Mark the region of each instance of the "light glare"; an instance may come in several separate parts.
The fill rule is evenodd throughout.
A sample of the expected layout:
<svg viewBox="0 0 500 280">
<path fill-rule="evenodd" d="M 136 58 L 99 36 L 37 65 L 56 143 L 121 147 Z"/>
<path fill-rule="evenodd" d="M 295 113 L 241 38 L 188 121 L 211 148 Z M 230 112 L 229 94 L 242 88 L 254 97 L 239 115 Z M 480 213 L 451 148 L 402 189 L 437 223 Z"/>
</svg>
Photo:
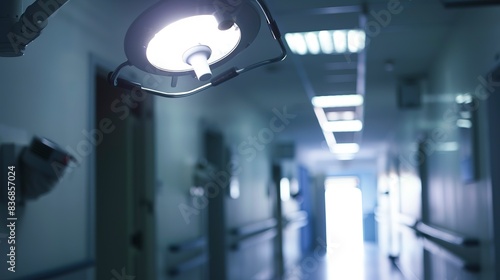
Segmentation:
<svg viewBox="0 0 500 280">
<path fill-rule="evenodd" d="M 347 40 L 346 31 L 344 30 L 338 30 L 333 32 L 333 39 L 335 50 L 338 53 L 345 53 L 347 50 Z"/>
<path fill-rule="evenodd" d="M 340 154 L 354 154 L 358 153 L 360 148 L 358 144 L 354 143 L 339 143 L 335 145 L 334 144 L 332 151 L 333 153 Z"/>
<path fill-rule="evenodd" d="M 472 96 L 468 93 L 464 94 L 460 94 L 456 96 L 456 103 L 461 104 L 468 104 L 472 102 Z"/>
<path fill-rule="evenodd" d="M 316 55 L 320 53 L 321 49 L 320 50 L 320 45 L 318 41 L 318 39 L 315 33 L 311 32 L 307 33 L 306 33 L 305 37 L 307 46 L 308 49 L 311 54 Z"/>
<path fill-rule="evenodd" d="M 460 143 L 452 141 L 454 142 L 448 142 L 438 143 L 436 147 L 436 151 L 445 152 L 451 152 L 458 151 L 459 149 L 459 144 Z"/>
<path fill-rule="evenodd" d="M 285 35 L 285 38 L 289 46 L 292 51 L 293 52 L 300 55 L 304 55 L 307 54 L 307 46 L 304 38 L 302 34 L 298 33 L 290 33 Z"/>
<path fill-rule="evenodd" d="M 468 129 L 472 128 L 472 122 L 470 120 L 464 119 L 459 119 L 458 121 L 457 119 L 456 125 L 461 128 L 465 128 Z"/>
<path fill-rule="evenodd" d="M 293 53 L 301 55 L 312 54 L 312 55 L 321 54 L 340 54 L 349 52 L 354 53 L 361 52 L 365 47 L 366 34 L 363 30 L 354 29 L 350 30 L 328 30 L 293 33 L 289 33 L 285 35 L 286 41 Z"/>
<path fill-rule="evenodd" d="M 363 128 L 363 123 L 359 120 L 354 120 L 350 121 L 330 121 L 326 123 L 323 124 L 322 129 L 326 131 L 333 132 L 358 132 L 362 130 Z"/>
<path fill-rule="evenodd" d="M 363 105 L 364 100 L 363 96 L 358 94 L 352 95 L 339 95 L 323 96 L 319 96 L 313 97 L 312 102 L 313 106 L 323 108 L 349 107 L 354 107 Z"/>
<path fill-rule="evenodd" d="M 149 43 L 147 47 L 146 54 L 148 60 L 152 65 L 161 70 L 175 72 L 180 72 L 192 70 L 192 66 L 183 61 L 183 56 L 186 51 L 196 46 L 201 45 L 207 46 L 213 51 L 208 61 L 209 65 L 216 63 L 229 55 L 238 45 L 241 39 L 241 33 L 239 28 L 235 23 L 230 29 L 222 31 L 218 29 L 218 25 L 217 21 L 213 15 L 199 15 L 182 19 L 170 24 L 158 32 Z"/>
<path fill-rule="evenodd" d="M 354 120 L 355 118 L 355 112 L 353 111 L 343 111 L 339 112 L 330 112 L 326 113 L 327 119 L 330 121 L 341 121 Z"/>
<path fill-rule="evenodd" d="M 357 30 L 349 30 L 348 33 L 348 46 L 349 52 L 354 53 L 358 52 L 364 49 L 365 43 L 365 34 L 363 31 Z"/>
<path fill-rule="evenodd" d="M 330 54 L 334 52 L 334 48 L 332 38 L 332 36 L 329 31 L 320 31 L 318 34 L 318 38 L 320 43 L 321 49 L 322 52 L 326 54 Z"/>
</svg>

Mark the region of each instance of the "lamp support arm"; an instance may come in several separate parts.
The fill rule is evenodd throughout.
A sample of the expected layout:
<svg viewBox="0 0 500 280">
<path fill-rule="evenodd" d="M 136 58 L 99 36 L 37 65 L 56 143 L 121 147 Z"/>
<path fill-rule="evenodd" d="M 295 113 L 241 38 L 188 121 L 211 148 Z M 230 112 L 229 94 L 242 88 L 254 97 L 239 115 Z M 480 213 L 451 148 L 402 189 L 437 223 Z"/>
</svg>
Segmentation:
<svg viewBox="0 0 500 280">
<path fill-rule="evenodd" d="M 0 50 L 0 56 L 22 56 L 27 45 L 37 38 L 41 33 L 42 30 L 47 26 L 49 18 L 65 4 L 70 0 L 36 0 L 35 2 L 28 6 L 24 12 L 15 23 L 11 26 L 9 31 L 2 35 L 5 36 L 1 39 L 2 47 Z M 20 2 L 16 0 L 8 0 L 14 2 Z M 16 13 L 16 10 L 11 12 Z M 13 15 L 17 18 L 19 16 Z"/>
</svg>

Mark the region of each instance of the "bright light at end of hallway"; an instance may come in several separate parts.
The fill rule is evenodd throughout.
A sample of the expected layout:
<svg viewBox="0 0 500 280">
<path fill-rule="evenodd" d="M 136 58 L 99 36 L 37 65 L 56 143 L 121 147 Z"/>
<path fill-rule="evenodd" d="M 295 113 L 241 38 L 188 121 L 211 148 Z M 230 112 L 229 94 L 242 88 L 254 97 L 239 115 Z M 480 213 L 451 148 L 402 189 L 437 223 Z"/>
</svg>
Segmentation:
<svg viewBox="0 0 500 280">
<path fill-rule="evenodd" d="M 364 280 L 363 260 L 364 262 L 363 232 L 362 193 L 358 186 L 359 181 L 357 177 L 332 177 L 325 179 L 325 204 L 326 218 L 327 240 L 327 249 L 328 273 L 336 276 L 343 275 L 341 279 Z"/>
</svg>

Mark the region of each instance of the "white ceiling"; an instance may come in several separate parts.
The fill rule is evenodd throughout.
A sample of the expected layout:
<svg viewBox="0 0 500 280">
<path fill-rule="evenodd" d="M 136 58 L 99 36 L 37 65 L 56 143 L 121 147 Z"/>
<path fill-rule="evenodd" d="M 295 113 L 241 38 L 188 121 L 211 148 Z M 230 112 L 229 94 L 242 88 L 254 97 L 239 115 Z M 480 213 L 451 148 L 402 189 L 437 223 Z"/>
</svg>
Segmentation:
<svg viewBox="0 0 500 280">
<path fill-rule="evenodd" d="M 365 123 L 361 141 L 361 150 L 356 160 L 374 160 L 383 153 L 392 137 L 392 132 L 396 125 L 398 110 L 396 103 L 396 92 L 397 80 L 401 77 L 425 76 L 439 52 L 455 22 L 463 14 L 463 10 L 445 10 L 439 1 L 405 1 L 401 0 L 402 12 L 393 15 L 388 25 L 380 29 L 380 33 L 369 36 L 370 42 L 367 51 L 366 68 Z M 308 88 L 313 87 L 312 92 L 317 95 L 333 93 L 344 90 L 343 85 L 327 82 L 327 76 L 333 74 L 328 68 L 328 63 L 347 61 L 345 56 L 320 55 L 298 57 L 290 53 L 286 61 L 240 78 L 235 86 L 244 88 L 255 102 L 269 112 L 271 108 L 287 105 L 290 111 L 300 115 L 287 129 L 282 138 L 296 141 L 299 156 L 311 166 L 322 166 L 336 162 L 335 157 L 329 153 L 308 97 Z M 268 2 L 283 33 L 301 31 L 313 31 L 326 29 L 358 28 L 359 13 L 341 13 L 350 10 L 355 10 L 362 1 L 313 1 L 279 0 Z M 387 1 L 368 1 L 367 8 L 368 13 L 367 22 L 377 22 L 371 13 L 387 9 Z M 384 65 L 387 60 L 394 61 L 394 72 L 387 72 Z M 301 79 L 299 73 L 306 73 L 307 79 Z"/>
</svg>

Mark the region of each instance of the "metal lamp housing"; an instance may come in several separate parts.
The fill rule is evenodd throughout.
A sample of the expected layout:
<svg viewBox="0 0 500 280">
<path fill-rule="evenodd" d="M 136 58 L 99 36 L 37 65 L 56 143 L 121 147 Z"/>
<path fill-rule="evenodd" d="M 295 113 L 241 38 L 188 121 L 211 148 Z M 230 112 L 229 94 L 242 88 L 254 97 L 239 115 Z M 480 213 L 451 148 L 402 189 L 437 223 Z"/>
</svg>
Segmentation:
<svg viewBox="0 0 500 280">
<path fill-rule="evenodd" d="M 129 62 L 136 67 L 144 71 L 152 74 L 168 76 L 173 76 L 194 75 L 194 69 L 169 70 L 161 69 L 153 65 L 148 59 L 146 52 L 149 44 L 156 34 L 169 25 L 183 19 L 200 15 L 213 15 L 218 21 L 222 8 L 226 14 L 224 18 L 232 18 L 234 22 L 240 30 L 241 38 L 237 46 L 223 58 L 210 64 L 210 69 L 215 69 L 234 57 L 251 44 L 256 37 L 259 31 L 261 23 L 259 14 L 255 7 L 247 1 L 240 1 L 236 6 L 219 6 L 210 0 L 164 0 L 150 7 L 137 18 L 132 24 L 127 32 L 125 39 L 125 53 Z M 171 43 L 174 44 L 182 38 L 171 38 Z M 190 34 L 185 34 L 185 36 L 190 36 Z"/>
</svg>

